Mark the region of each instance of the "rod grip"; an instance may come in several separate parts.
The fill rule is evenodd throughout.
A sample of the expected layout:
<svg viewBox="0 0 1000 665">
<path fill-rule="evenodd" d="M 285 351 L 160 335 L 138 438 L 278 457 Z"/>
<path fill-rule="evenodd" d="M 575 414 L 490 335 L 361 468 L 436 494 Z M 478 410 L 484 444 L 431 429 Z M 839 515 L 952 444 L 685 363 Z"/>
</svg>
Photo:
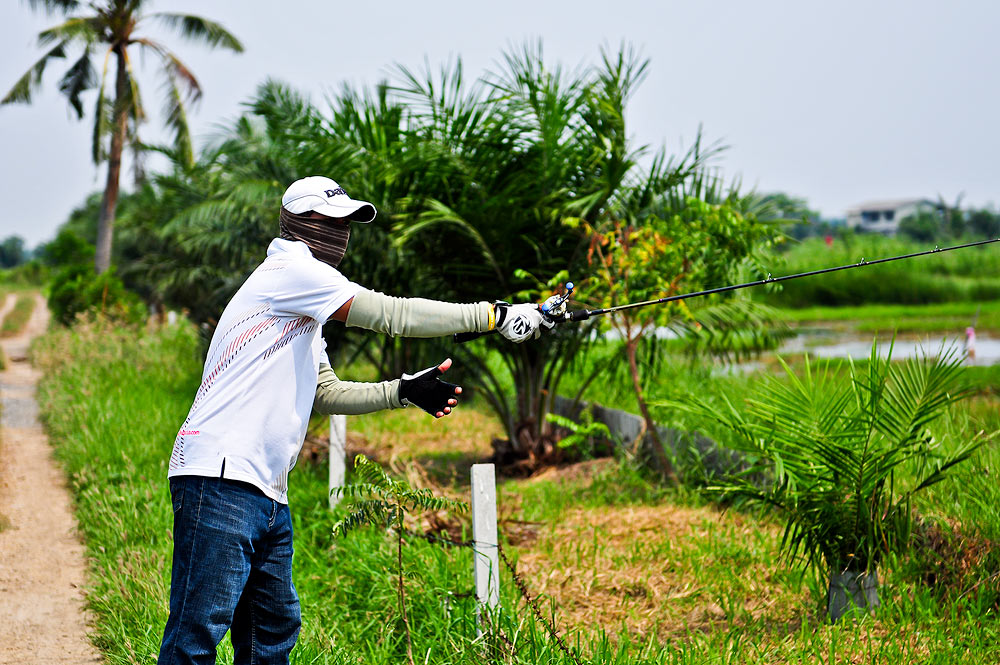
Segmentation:
<svg viewBox="0 0 1000 665">
<path fill-rule="evenodd" d="M 588 319 L 600 311 L 582 309 L 573 311 L 560 316 L 549 319 L 554 323 L 576 322 Z M 453 341 L 460 344 L 468 342 L 486 335 L 499 332 L 495 329 L 490 331 L 480 332 L 469 332 L 455 333 L 453 336 Z"/>
<path fill-rule="evenodd" d="M 453 336 L 454 343 L 463 344 L 483 336 L 496 333 L 496 329 L 488 331 L 480 332 L 467 332 L 455 333 Z"/>
</svg>

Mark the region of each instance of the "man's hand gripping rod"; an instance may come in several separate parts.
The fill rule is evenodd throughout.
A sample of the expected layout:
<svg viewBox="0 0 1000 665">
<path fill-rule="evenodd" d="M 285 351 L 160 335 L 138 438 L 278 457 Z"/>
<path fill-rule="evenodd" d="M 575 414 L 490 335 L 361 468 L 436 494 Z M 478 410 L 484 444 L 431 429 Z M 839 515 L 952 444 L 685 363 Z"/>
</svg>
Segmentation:
<svg viewBox="0 0 1000 665">
<path fill-rule="evenodd" d="M 565 292 L 561 295 L 554 295 L 550 297 L 538 307 L 543 316 L 548 320 L 554 322 L 563 322 L 570 319 L 561 318 L 567 313 L 567 303 L 575 287 L 573 282 L 566 282 L 565 287 Z M 464 343 L 485 335 L 496 333 L 496 329 L 484 332 L 473 332 L 457 333 L 453 335 L 455 343 Z"/>
<path fill-rule="evenodd" d="M 593 316 L 602 315 L 624 310 L 672 302 L 702 296 L 726 292 L 811 276 L 927 255 L 999 242 L 1000 238 L 995 238 L 949 247 L 929 250 L 869 261 L 863 258 L 857 263 L 777 277 L 768 276 L 764 279 L 741 284 L 731 285 L 644 301 L 600 309 L 567 311 L 566 302 L 573 289 L 573 282 L 567 282 L 565 295 L 560 296 L 552 296 L 539 307 L 545 317 L 555 323 L 575 322 L 585 320 Z M 463 343 L 495 331 L 480 333 L 458 333 L 454 335 L 454 342 Z M 555 306 L 546 307 L 551 302 L 559 303 Z"/>
</svg>

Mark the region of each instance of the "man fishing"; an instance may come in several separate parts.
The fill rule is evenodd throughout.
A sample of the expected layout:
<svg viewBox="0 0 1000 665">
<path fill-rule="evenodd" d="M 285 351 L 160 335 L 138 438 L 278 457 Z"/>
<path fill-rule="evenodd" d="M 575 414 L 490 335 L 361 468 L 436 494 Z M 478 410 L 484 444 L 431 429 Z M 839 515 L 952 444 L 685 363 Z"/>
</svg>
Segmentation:
<svg viewBox="0 0 1000 665">
<path fill-rule="evenodd" d="M 354 284 L 337 269 L 347 249 L 353 223 L 371 223 L 377 212 L 371 203 L 352 199 L 333 179 L 314 175 L 292 183 L 283 195 L 279 218 L 280 237 L 269 243 L 267 256 L 236 293 L 221 316 L 208 350 L 201 384 L 174 443 L 168 473 L 174 516 L 174 541 L 169 614 L 158 659 L 160 665 L 215 662 L 216 648 L 229 629 L 237 663 L 287 663 L 300 628 L 300 607 L 292 579 L 292 528 L 287 496 L 288 473 L 297 460 L 312 409 L 324 414 L 357 414 L 415 405 L 436 417 L 446 417 L 458 403 L 461 387 L 440 380 L 452 360 L 390 381 L 367 383 L 339 381 L 330 364 L 320 329 L 329 320 L 394 336 L 421 337 L 496 331 L 515 343 L 538 337 L 542 328 L 552 326 L 535 304 L 455 304 L 424 299 L 391 297 Z"/>
</svg>

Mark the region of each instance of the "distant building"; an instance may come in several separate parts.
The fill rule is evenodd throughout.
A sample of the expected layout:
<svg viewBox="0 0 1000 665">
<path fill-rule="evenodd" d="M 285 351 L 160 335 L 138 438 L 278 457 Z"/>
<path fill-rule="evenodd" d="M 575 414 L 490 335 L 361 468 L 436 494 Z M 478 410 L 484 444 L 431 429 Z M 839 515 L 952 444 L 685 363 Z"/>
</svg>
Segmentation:
<svg viewBox="0 0 1000 665">
<path fill-rule="evenodd" d="M 889 235 L 895 234 L 898 230 L 899 222 L 907 217 L 926 212 L 936 212 L 939 208 L 938 204 L 928 199 L 915 198 L 870 201 L 851 208 L 847 212 L 847 226 L 852 229 Z"/>
</svg>

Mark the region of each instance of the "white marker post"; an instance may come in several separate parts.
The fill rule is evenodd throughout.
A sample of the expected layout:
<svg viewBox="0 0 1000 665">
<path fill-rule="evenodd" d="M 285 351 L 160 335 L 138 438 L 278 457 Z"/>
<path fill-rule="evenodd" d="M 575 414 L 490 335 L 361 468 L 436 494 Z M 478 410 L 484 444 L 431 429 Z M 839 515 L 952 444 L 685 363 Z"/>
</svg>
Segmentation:
<svg viewBox="0 0 1000 665">
<path fill-rule="evenodd" d="M 333 490 L 344 486 L 346 475 L 345 449 L 346 445 L 346 415 L 339 414 L 330 416 L 329 480 L 329 506 L 332 511 L 339 503 L 341 496 L 333 493 Z"/>
<path fill-rule="evenodd" d="M 478 603 L 477 612 L 477 626 L 481 626 L 485 607 L 487 617 L 493 617 L 499 605 L 499 568 L 495 471 L 494 464 L 474 464 L 471 471 L 471 500 L 475 583 Z"/>
</svg>

